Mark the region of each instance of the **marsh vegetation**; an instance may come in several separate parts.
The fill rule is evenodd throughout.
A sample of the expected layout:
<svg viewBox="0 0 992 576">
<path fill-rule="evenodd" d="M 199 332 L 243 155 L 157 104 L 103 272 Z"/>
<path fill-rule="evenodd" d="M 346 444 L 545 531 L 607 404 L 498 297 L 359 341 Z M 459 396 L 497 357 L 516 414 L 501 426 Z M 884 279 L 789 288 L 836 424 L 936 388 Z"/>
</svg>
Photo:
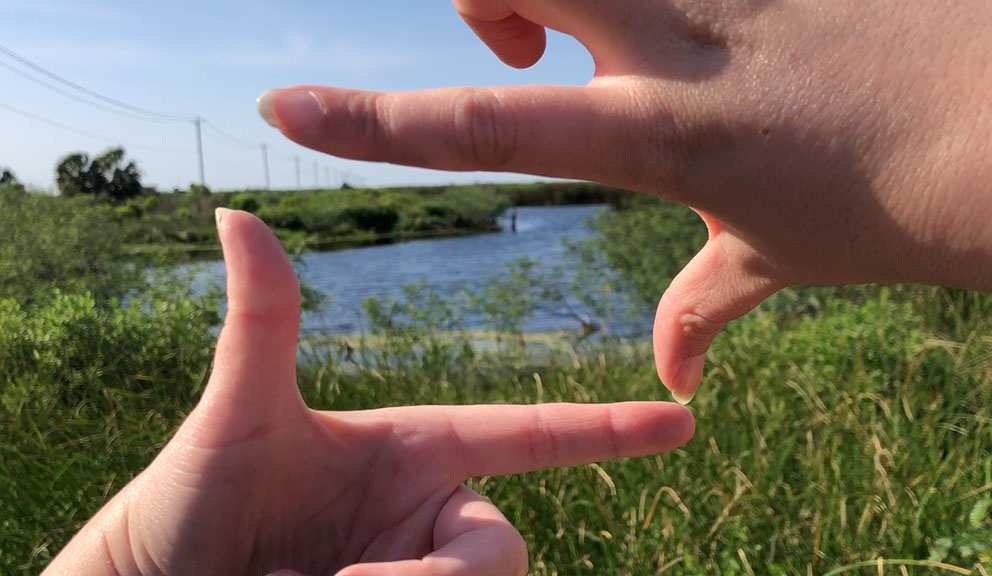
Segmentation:
<svg viewBox="0 0 992 576">
<path fill-rule="evenodd" d="M 683 449 L 653 457 L 499 478 L 477 478 L 471 484 L 499 506 L 528 539 L 532 574 L 987 574 L 992 553 L 992 297 L 934 287 L 869 287 L 788 289 L 727 329 L 713 347 L 701 392 L 693 405 L 698 421 L 696 438 Z M 98 202 L 38 197 L 8 186 L 0 194 L 0 386 L 0 574 L 36 574 L 106 499 L 149 463 L 195 404 L 209 373 L 220 295 L 215 291 L 193 292 L 186 278 L 168 274 L 152 278 L 121 252 L 137 221 L 148 227 L 164 204 L 188 202 L 188 198 L 161 197 L 138 217 Z M 370 300 L 364 308 L 365 337 L 334 336 L 308 341 L 299 360 L 299 387 L 312 408 L 350 410 L 414 403 L 577 402 L 666 399 L 646 345 L 613 337 L 583 338 L 581 330 L 562 340 L 563 353 L 535 361 L 523 332 L 526 306 L 514 306 L 512 296 L 557 297 L 532 266 L 513 264 L 501 283 L 467 301 L 455 301 L 422 284 L 394 298 Z M 595 234 L 574 249 L 577 284 L 552 287 L 596 310 L 597 298 L 619 291 L 650 306 L 706 235 L 690 211 L 655 200 L 637 199 L 594 219 Z M 482 351 L 449 327 L 466 305 L 476 306 L 501 344 Z M 480 215 L 503 203 L 441 191 L 436 196 Z M 259 196 L 253 209 L 276 224 L 284 200 Z M 399 223 L 410 209 L 400 193 L 381 190 L 366 197 L 391 198 Z M 336 202 L 315 194 L 313 204 Z M 204 210 L 216 197 L 203 195 Z"/>
</svg>

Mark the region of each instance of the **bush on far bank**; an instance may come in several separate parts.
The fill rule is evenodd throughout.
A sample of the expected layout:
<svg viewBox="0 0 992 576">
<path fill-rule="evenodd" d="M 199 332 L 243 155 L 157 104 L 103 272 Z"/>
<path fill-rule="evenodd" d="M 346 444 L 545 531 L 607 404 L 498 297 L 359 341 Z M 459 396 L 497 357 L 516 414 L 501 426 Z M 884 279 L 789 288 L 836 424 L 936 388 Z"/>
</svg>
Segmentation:
<svg viewBox="0 0 992 576">
<path fill-rule="evenodd" d="M 2 187 L 0 191 L 0 229 L 5 233 L 0 246 L 0 298 L 11 298 L 26 306 L 49 300 L 54 288 L 71 293 L 89 292 L 98 303 L 105 304 L 115 298 L 120 298 L 143 285 L 144 277 L 137 264 L 125 253 L 123 229 L 114 208 L 87 197 L 68 199 L 30 193 L 16 187 Z"/>
</svg>

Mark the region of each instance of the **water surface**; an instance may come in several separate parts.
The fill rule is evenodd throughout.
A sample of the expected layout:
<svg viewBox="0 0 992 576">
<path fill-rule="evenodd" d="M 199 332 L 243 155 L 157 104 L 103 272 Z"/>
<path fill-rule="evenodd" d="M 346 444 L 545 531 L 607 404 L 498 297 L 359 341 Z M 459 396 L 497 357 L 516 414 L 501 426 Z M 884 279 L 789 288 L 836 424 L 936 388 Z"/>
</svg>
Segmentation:
<svg viewBox="0 0 992 576">
<path fill-rule="evenodd" d="M 512 232 L 508 214 L 501 218 L 504 231 L 476 235 L 415 241 L 306 254 L 302 257 L 301 276 L 309 286 L 330 296 L 322 312 L 307 315 L 304 320 L 303 333 L 352 334 L 362 332 L 362 303 L 368 298 L 400 298 L 403 286 L 426 281 L 441 295 L 449 298 L 462 289 L 475 290 L 494 274 L 503 272 L 508 264 L 525 256 L 539 263 L 539 272 L 563 266 L 568 280 L 569 270 L 574 264 L 567 261 L 563 240 L 587 238 L 591 233 L 585 223 L 604 206 L 563 206 L 518 208 L 517 230 Z M 560 307 L 538 309 L 525 325 L 528 332 L 576 331 L 582 324 Z M 620 326 L 611 326 L 615 332 L 643 334 L 649 327 L 649 310 Z M 490 329 L 481 315 L 464 317 L 465 328 L 471 330 Z M 208 275 L 223 278 L 223 262 L 206 264 Z M 577 312 L 585 312 L 573 301 Z"/>
</svg>

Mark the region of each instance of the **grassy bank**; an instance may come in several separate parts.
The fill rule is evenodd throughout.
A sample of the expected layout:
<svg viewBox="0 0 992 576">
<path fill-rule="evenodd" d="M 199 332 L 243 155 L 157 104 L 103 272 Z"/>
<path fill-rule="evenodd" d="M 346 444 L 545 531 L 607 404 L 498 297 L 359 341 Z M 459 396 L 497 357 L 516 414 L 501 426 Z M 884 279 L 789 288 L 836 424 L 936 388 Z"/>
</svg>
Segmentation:
<svg viewBox="0 0 992 576">
<path fill-rule="evenodd" d="M 219 251 L 213 227 L 213 212 L 218 206 L 247 210 L 262 217 L 290 249 L 324 249 L 491 231 L 498 229 L 496 218 L 510 206 L 554 205 L 603 203 L 622 204 L 630 193 L 586 183 L 538 183 L 534 184 L 478 185 L 438 187 L 285 191 L 250 191 L 215 193 L 185 193 L 157 194 L 130 201 L 115 210 L 124 225 L 129 252 L 140 254 L 164 254 L 172 258 Z"/>
<path fill-rule="evenodd" d="M 509 204 L 507 198 L 484 186 L 451 190 L 443 188 L 353 190 L 313 190 L 290 192 L 268 192 L 250 191 L 207 194 L 157 194 L 118 208 L 124 222 L 127 242 L 138 252 L 194 253 L 218 248 L 213 220 L 215 208 L 226 207 L 253 212 L 265 220 L 288 247 L 299 249 L 348 243 L 355 244 L 391 241 L 423 236 L 486 231 L 496 228 L 496 218 Z"/>
<path fill-rule="evenodd" d="M 695 440 L 671 454 L 500 478 L 474 478 L 472 486 L 492 499 L 527 538 L 534 575 L 653 574 L 984 574 L 992 569 L 992 298 L 972 293 L 915 287 L 788 290 L 730 328 L 713 346 L 703 387 L 693 406 L 698 422 Z M 177 279 L 135 285 L 123 309 L 103 282 L 121 270 L 107 264 L 80 276 L 68 265 L 64 277 L 77 279 L 56 293 L 40 264 L 30 299 L 0 297 L 0 575 L 36 574 L 105 500 L 150 461 L 194 405 L 208 374 L 217 303 L 212 297 L 194 298 Z M 310 340 L 299 362 L 299 387 L 312 407 L 346 410 L 415 403 L 578 402 L 666 399 L 647 350 L 618 340 L 573 337 L 563 352 L 535 363 L 515 312 L 504 314 L 508 295 L 551 295 L 532 285 L 527 274 L 506 274 L 513 281 L 469 300 L 490 322 L 486 336 L 496 343 L 481 350 L 470 345 L 477 334 L 452 332 L 465 302 L 447 302 L 423 287 L 409 290 L 404 302 L 377 302 L 366 305 L 367 338 Z M 621 290 L 646 301 L 656 297 L 698 239 L 698 221 L 673 206 L 648 202 L 600 218 L 598 240 L 575 249 L 587 292 L 574 298 Z M 31 256 L 56 261 L 77 255 L 70 247 Z M 45 221 L 26 209 L 8 223 Z M 102 236 L 115 234 L 111 217 Z M 92 285 L 96 296 L 78 294 Z"/>
</svg>

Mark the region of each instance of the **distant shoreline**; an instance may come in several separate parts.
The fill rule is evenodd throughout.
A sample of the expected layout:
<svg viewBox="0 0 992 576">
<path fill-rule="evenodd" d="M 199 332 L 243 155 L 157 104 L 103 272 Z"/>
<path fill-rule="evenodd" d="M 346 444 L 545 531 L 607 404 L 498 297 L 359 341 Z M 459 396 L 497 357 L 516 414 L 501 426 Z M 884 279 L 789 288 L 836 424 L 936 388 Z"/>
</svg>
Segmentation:
<svg viewBox="0 0 992 576">
<path fill-rule="evenodd" d="M 133 256 L 167 262 L 178 262 L 211 258 L 221 252 L 214 229 L 213 212 L 220 207 L 245 210 L 256 214 L 268 224 L 290 252 L 330 250 L 501 231 L 497 218 L 511 207 L 525 207 L 606 204 L 624 207 L 634 193 L 591 183 L 556 183 L 539 184 L 490 184 L 405 188 L 280 191 L 250 191 L 213 193 L 158 193 L 130 201 L 117 208 L 125 228 L 127 252 Z"/>
</svg>

